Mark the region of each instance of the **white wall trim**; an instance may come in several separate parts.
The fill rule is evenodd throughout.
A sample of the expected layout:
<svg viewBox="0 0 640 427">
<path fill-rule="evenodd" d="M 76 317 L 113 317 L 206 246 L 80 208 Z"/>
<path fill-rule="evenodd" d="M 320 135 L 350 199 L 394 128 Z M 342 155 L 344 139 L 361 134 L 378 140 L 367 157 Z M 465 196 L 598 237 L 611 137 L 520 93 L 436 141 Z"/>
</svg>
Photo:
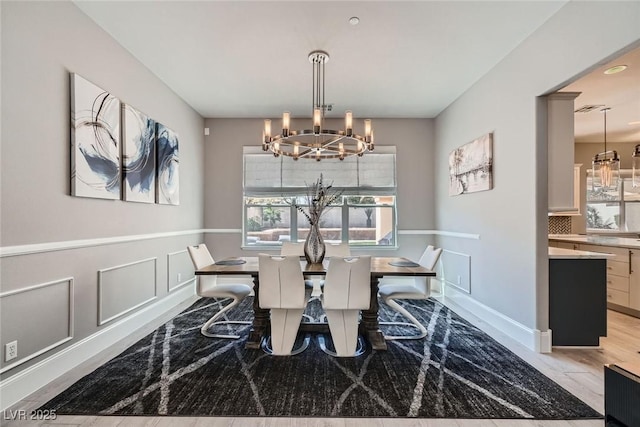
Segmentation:
<svg viewBox="0 0 640 427">
<path fill-rule="evenodd" d="M 444 284 L 443 301 L 444 304 L 451 307 L 455 311 L 456 306 L 461 308 L 471 313 L 494 327 L 508 336 L 519 342 L 531 350 L 538 352 L 551 352 L 551 331 L 541 331 L 529 328 L 497 311 L 477 301 L 469 295 L 451 286 Z"/>
<path fill-rule="evenodd" d="M 0 401 L 2 406 L 0 410 L 4 410 L 23 399 L 57 378 L 131 334 L 131 332 L 140 328 L 195 295 L 193 287 L 183 287 L 182 289 L 167 296 L 153 304 L 121 320 L 110 325 L 66 348 L 12 376 L 0 382 Z"/>
<path fill-rule="evenodd" d="M 68 283 L 68 296 L 69 300 L 68 317 L 68 332 L 66 337 L 43 348 L 24 357 L 19 359 L 13 363 L 5 366 L 0 370 L 0 374 L 4 373 L 24 363 L 49 351 L 73 339 L 74 331 L 74 278 L 72 277 L 65 278 L 36 285 L 10 291 L 0 294 L 0 298 L 3 298 L 21 293 L 35 290 L 61 283 Z"/>
<path fill-rule="evenodd" d="M 480 240 L 480 235 L 478 234 L 457 232 L 438 230 L 398 230 L 398 234 L 409 235 L 435 235 L 440 236 L 455 237 L 469 239 Z"/>
<path fill-rule="evenodd" d="M 73 249 L 113 244 L 133 242 L 144 240 L 163 238 L 203 233 L 204 229 L 193 229 L 191 230 L 178 231 L 172 232 L 154 233 L 138 235 L 121 236 L 105 238 L 86 239 L 32 244 L 0 247 L 0 258 L 5 257 L 34 254 L 39 253 Z"/>
<path fill-rule="evenodd" d="M 98 326 L 101 326 L 111 321 L 143 306 L 156 299 L 157 299 L 157 258 L 153 257 L 132 262 L 99 270 L 98 273 Z M 107 272 L 143 263 L 153 261 L 154 265 L 154 295 L 147 299 L 112 316 L 106 319 L 102 319 L 103 309 L 103 274 Z"/>
<path fill-rule="evenodd" d="M 187 248 L 182 250 L 173 252 L 167 254 L 167 292 L 170 293 L 177 289 L 181 288 L 187 284 L 195 281 L 195 277 L 186 280 L 179 283 L 172 287 L 170 286 L 171 282 L 170 272 L 171 266 L 171 257 L 180 254 L 186 253 L 188 252 Z"/>
<path fill-rule="evenodd" d="M 478 240 L 480 239 L 480 234 L 466 233 L 456 232 L 437 230 L 423 230 L 415 229 L 413 230 L 409 229 L 407 230 L 397 230 L 398 234 L 405 235 L 436 235 L 462 238 Z M 204 229 L 203 232 L 213 234 L 241 234 L 243 229 Z"/>
<path fill-rule="evenodd" d="M 178 289 L 179 289 L 190 283 L 195 283 L 196 279 L 196 277 L 193 277 L 185 281 L 179 283 L 175 286 L 168 289 L 169 293 L 171 293 Z"/>
<path fill-rule="evenodd" d="M 6 257 L 28 255 L 40 253 L 66 250 L 114 244 L 133 242 L 144 240 L 163 238 L 196 234 L 204 233 L 209 234 L 242 234 L 242 229 L 230 229 L 197 229 L 169 232 L 101 238 L 40 243 L 0 247 L 0 258 Z M 464 233 L 435 230 L 398 230 L 398 234 L 405 235 L 435 235 L 480 240 L 480 234 Z"/>
</svg>

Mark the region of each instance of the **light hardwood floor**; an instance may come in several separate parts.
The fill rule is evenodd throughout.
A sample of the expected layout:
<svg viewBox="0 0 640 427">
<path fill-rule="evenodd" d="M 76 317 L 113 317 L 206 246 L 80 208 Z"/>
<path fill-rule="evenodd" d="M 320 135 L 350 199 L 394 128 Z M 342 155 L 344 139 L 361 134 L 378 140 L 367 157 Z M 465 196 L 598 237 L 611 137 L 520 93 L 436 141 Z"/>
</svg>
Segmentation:
<svg viewBox="0 0 640 427">
<path fill-rule="evenodd" d="M 551 354 L 540 354 L 531 351 L 464 310 L 454 306 L 454 311 L 479 327 L 526 361 L 598 411 L 604 414 L 604 391 L 603 364 L 627 361 L 640 362 L 640 319 L 608 310 L 608 336 L 600 340 L 600 347 L 584 349 L 572 348 L 554 348 Z M 601 427 L 605 423 L 601 420 L 521 420 L 415 419 L 311 418 L 271 418 L 185 417 L 58 416 L 56 420 L 42 421 L 6 421 L 7 411 L 5 411 L 1 426 L 12 427 L 42 426 L 167 427 L 174 426 L 189 427 L 355 427 L 364 425 L 374 427 Z M 21 409 L 28 411 L 38 407 L 65 389 L 80 378 L 119 353 L 185 308 L 188 302 L 138 331 L 123 341 L 78 367 L 12 407 L 12 412 Z"/>
</svg>

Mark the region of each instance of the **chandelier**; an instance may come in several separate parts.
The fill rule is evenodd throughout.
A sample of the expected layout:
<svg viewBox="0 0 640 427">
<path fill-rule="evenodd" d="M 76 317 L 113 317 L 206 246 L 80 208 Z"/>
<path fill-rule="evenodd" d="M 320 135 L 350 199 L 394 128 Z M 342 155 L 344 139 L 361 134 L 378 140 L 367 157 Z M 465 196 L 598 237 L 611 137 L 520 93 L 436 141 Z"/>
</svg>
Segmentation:
<svg viewBox="0 0 640 427">
<path fill-rule="evenodd" d="M 333 130 L 324 128 L 324 120 L 325 112 L 331 110 L 332 106 L 326 104 L 324 99 L 325 91 L 325 65 L 329 60 L 329 55 L 326 51 L 317 50 L 311 52 L 308 57 L 312 65 L 312 129 L 300 130 L 290 130 L 290 112 L 285 111 L 282 116 L 282 133 L 278 135 L 272 135 L 271 120 L 265 120 L 262 143 L 263 151 L 271 151 L 277 157 L 281 155 L 291 157 L 295 160 L 302 158 L 308 158 L 317 160 L 337 158 L 343 161 L 345 157 L 355 155 L 362 156 L 366 150 L 374 150 L 374 138 L 370 119 L 364 120 L 364 136 L 355 134 L 353 130 L 353 116 L 350 110 L 345 111 L 345 125 L 344 130 Z"/>
<path fill-rule="evenodd" d="M 602 189 L 602 190 L 615 189 L 618 187 L 619 172 L 620 166 L 620 160 L 616 151 L 612 150 L 607 151 L 607 129 L 607 112 L 611 108 L 604 108 L 600 111 L 604 113 L 604 151 L 595 155 L 592 161 L 592 165 L 593 179 L 592 184 L 593 190 Z"/>
</svg>

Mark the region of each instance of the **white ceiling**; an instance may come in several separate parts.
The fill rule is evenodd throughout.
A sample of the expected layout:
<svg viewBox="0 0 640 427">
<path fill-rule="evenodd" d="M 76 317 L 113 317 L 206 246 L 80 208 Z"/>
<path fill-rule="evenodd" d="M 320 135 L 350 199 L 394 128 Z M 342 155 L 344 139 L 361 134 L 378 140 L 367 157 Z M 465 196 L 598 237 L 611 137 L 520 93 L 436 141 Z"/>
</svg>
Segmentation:
<svg viewBox="0 0 640 427">
<path fill-rule="evenodd" d="M 593 71 L 562 89 L 563 92 L 568 91 L 582 92 L 574 102 L 576 110 L 586 105 L 602 105 L 611 109 L 607 113 L 607 142 L 631 142 L 640 143 L 640 48 L 635 49 L 597 67 Z M 576 142 L 593 142 L 602 143 L 604 139 L 604 118 L 600 107 L 588 113 L 575 113 L 575 124 Z M 627 65 L 627 69 L 619 73 L 606 75 L 604 71 L 615 65 Z"/>
<path fill-rule="evenodd" d="M 285 110 L 291 111 L 293 117 L 309 117 L 311 108 L 311 66 L 307 58 L 310 51 L 321 49 L 331 54 L 326 67 L 326 102 L 335 105 L 329 116 L 341 117 L 346 109 L 352 109 L 356 118 L 428 118 L 435 117 L 562 7 L 567 1 L 279 1 L 76 1 L 74 3 L 204 117 L 277 117 Z M 587 96 L 592 85 L 587 79 L 563 90 L 575 90 L 584 92 L 576 102 L 614 103 L 597 95 Z M 349 25 L 352 15 L 361 18 L 357 26 Z M 595 120 L 602 129 L 601 116 Z M 588 131 L 595 136 L 598 129 L 594 128 Z M 576 122 L 576 131 L 581 132 L 581 125 Z M 608 118 L 615 121 L 613 109 Z"/>
</svg>

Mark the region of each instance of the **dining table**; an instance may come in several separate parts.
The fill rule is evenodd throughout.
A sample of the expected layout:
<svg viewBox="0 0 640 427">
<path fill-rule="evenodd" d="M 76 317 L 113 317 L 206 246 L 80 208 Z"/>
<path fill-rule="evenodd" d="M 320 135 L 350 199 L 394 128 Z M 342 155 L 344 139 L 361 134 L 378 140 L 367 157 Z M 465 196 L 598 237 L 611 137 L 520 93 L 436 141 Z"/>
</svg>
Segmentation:
<svg viewBox="0 0 640 427">
<path fill-rule="evenodd" d="M 378 312 L 379 308 L 378 297 L 378 285 L 381 278 L 386 276 L 417 277 L 434 277 L 437 273 L 403 257 L 372 257 L 370 274 L 371 298 L 369 309 L 363 310 L 359 327 L 359 331 L 369 342 L 374 350 L 386 350 L 387 346 L 384 336 L 379 327 Z M 259 294 L 259 266 L 258 257 L 239 257 L 237 258 L 225 258 L 215 263 L 195 271 L 195 275 L 250 275 L 254 281 L 253 322 L 245 345 L 246 349 L 259 349 L 264 336 L 268 332 L 270 324 L 270 311 L 260 307 Z M 325 258 L 322 263 L 310 264 L 301 258 L 301 268 L 304 276 L 322 276 L 326 274 L 331 258 Z M 300 330 L 307 331 L 328 332 L 328 328 L 325 322 L 302 322 Z"/>
</svg>

